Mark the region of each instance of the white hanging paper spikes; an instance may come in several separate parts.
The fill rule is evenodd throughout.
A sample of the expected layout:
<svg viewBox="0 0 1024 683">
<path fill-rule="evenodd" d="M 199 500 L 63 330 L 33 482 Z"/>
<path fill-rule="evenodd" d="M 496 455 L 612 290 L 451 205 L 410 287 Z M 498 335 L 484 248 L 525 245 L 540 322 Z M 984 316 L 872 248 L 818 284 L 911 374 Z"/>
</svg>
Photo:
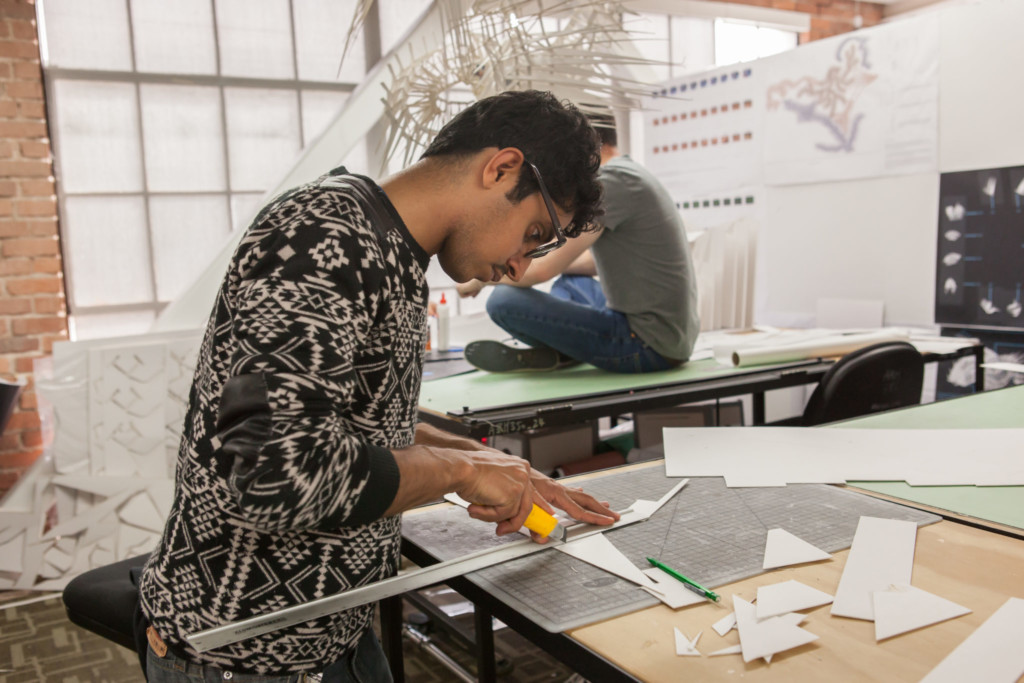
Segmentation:
<svg viewBox="0 0 1024 683">
<path fill-rule="evenodd" d="M 768 569 L 791 565 L 830 559 L 831 555 L 779 527 L 768 531 L 766 541 L 763 568 Z"/>
</svg>

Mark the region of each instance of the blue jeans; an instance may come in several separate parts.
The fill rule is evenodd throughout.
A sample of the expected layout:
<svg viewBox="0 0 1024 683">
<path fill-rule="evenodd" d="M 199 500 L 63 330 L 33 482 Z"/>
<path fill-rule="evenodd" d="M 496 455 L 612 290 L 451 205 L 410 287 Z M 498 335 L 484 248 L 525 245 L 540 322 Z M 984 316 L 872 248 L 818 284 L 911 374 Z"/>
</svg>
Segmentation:
<svg viewBox="0 0 1024 683">
<path fill-rule="evenodd" d="M 229 672 L 211 666 L 194 663 L 180 659 L 169 650 L 164 657 L 160 657 L 149 647 L 147 657 L 147 683 L 303 683 L 316 680 L 303 674 L 279 675 L 264 675 Z M 329 665 L 322 671 L 322 683 L 391 683 L 392 679 L 388 663 L 378 640 L 372 629 L 367 629 L 359 640 L 356 648 L 349 657 Z"/>
<path fill-rule="evenodd" d="M 554 283 L 549 294 L 534 289 L 502 285 L 495 286 L 486 303 L 487 311 L 493 321 L 516 339 L 532 347 L 550 347 L 571 358 L 588 363 L 605 370 L 618 373 L 640 373 L 664 370 L 677 366 L 678 362 L 664 358 L 630 330 L 626 315 L 608 308 L 604 294 L 597 280 L 589 276 L 562 275 Z"/>
</svg>

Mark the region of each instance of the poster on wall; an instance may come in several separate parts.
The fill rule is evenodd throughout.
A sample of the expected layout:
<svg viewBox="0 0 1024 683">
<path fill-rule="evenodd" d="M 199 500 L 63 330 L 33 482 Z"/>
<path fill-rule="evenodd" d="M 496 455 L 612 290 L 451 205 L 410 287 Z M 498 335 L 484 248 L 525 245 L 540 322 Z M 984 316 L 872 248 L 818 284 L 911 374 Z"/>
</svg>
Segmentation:
<svg viewBox="0 0 1024 683">
<path fill-rule="evenodd" d="M 920 17 L 826 39 L 762 60 L 764 72 L 764 173 L 767 184 L 782 185 L 937 171 L 939 30 L 937 17 Z"/>
<path fill-rule="evenodd" d="M 654 172 L 679 203 L 719 199 L 722 203 L 727 197 L 731 207 L 739 189 L 761 185 L 762 104 L 760 100 L 762 73 L 759 65 L 739 64 L 734 66 L 668 80 L 644 100 L 644 164 Z"/>
<path fill-rule="evenodd" d="M 990 328 L 1009 328 L 1024 329 L 1022 310 L 1022 284 L 1024 280 L 1024 166 L 1010 167 L 941 174 L 935 290 L 935 322 L 942 325 Z"/>
</svg>

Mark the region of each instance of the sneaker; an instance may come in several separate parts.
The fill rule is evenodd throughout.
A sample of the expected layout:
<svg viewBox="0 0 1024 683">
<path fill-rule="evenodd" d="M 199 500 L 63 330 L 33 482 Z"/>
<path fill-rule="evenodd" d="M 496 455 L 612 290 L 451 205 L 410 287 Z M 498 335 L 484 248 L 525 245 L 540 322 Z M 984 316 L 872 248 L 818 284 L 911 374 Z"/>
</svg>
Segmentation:
<svg viewBox="0 0 1024 683">
<path fill-rule="evenodd" d="M 515 372 L 550 371 L 562 366 L 559 352 L 549 347 L 517 347 L 490 340 L 479 340 L 468 343 L 465 348 L 465 359 L 476 368 L 490 372 Z"/>
</svg>

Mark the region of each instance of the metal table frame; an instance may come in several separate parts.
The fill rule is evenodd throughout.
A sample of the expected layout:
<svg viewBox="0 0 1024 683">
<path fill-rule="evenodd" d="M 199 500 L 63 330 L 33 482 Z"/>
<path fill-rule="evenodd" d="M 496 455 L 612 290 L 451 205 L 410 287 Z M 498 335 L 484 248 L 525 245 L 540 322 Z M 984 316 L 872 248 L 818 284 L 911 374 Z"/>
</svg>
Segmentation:
<svg viewBox="0 0 1024 683">
<path fill-rule="evenodd" d="M 572 424 L 604 417 L 612 417 L 635 411 L 669 407 L 706 400 L 726 398 L 751 394 L 753 403 L 753 424 L 760 425 L 765 422 L 765 392 L 818 382 L 835 360 L 821 358 L 780 365 L 736 369 L 721 376 L 707 377 L 633 389 L 563 397 L 556 399 L 479 408 L 467 407 L 444 414 L 420 407 L 420 420 L 452 433 L 479 439 L 491 436 L 518 433 L 534 429 Z M 984 345 L 965 345 L 953 352 L 924 354 L 925 363 L 953 360 L 974 355 L 976 373 L 975 392 L 984 391 Z"/>
<path fill-rule="evenodd" d="M 614 391 L 493 407 L 469 408 L 444 414 L 420 408 L 421 419 L 445 430 L 473 438 L 481 438 L 614 416 L 638 410 L 654 409 L 713 399 L 752 394 L 754 424 L 763 424 L 765 419 L 765 391 L 818 382 L 835 360 L 819 358 L 787 364 L 741 369 L 724 375 L 623 391 Z M 568 663 L 586 679 L 614 682 L 638 680 L 563 633 L 549 633 L 464 577 L 447 581 L 449 586 L 474 604 L 479 681 L 496 681 L 495 653 L 491 618 L 496 617 L 541 649 L 560 661 Z M 402 597 L 398 596 L 381 602 L 382 643 L 389 660 L 396 683 L 404 682 L 404 667 L 402 659 Z M 939 362 L 974 355 L 976 372 L 975 393 L 984 390 L 984 345 L 967 345 L 950 353 L 924 355 L 925 362 Z M 429 566 L 439 560 L 404 538 L 401 552 L 419 566 Z"/>
</svg>

